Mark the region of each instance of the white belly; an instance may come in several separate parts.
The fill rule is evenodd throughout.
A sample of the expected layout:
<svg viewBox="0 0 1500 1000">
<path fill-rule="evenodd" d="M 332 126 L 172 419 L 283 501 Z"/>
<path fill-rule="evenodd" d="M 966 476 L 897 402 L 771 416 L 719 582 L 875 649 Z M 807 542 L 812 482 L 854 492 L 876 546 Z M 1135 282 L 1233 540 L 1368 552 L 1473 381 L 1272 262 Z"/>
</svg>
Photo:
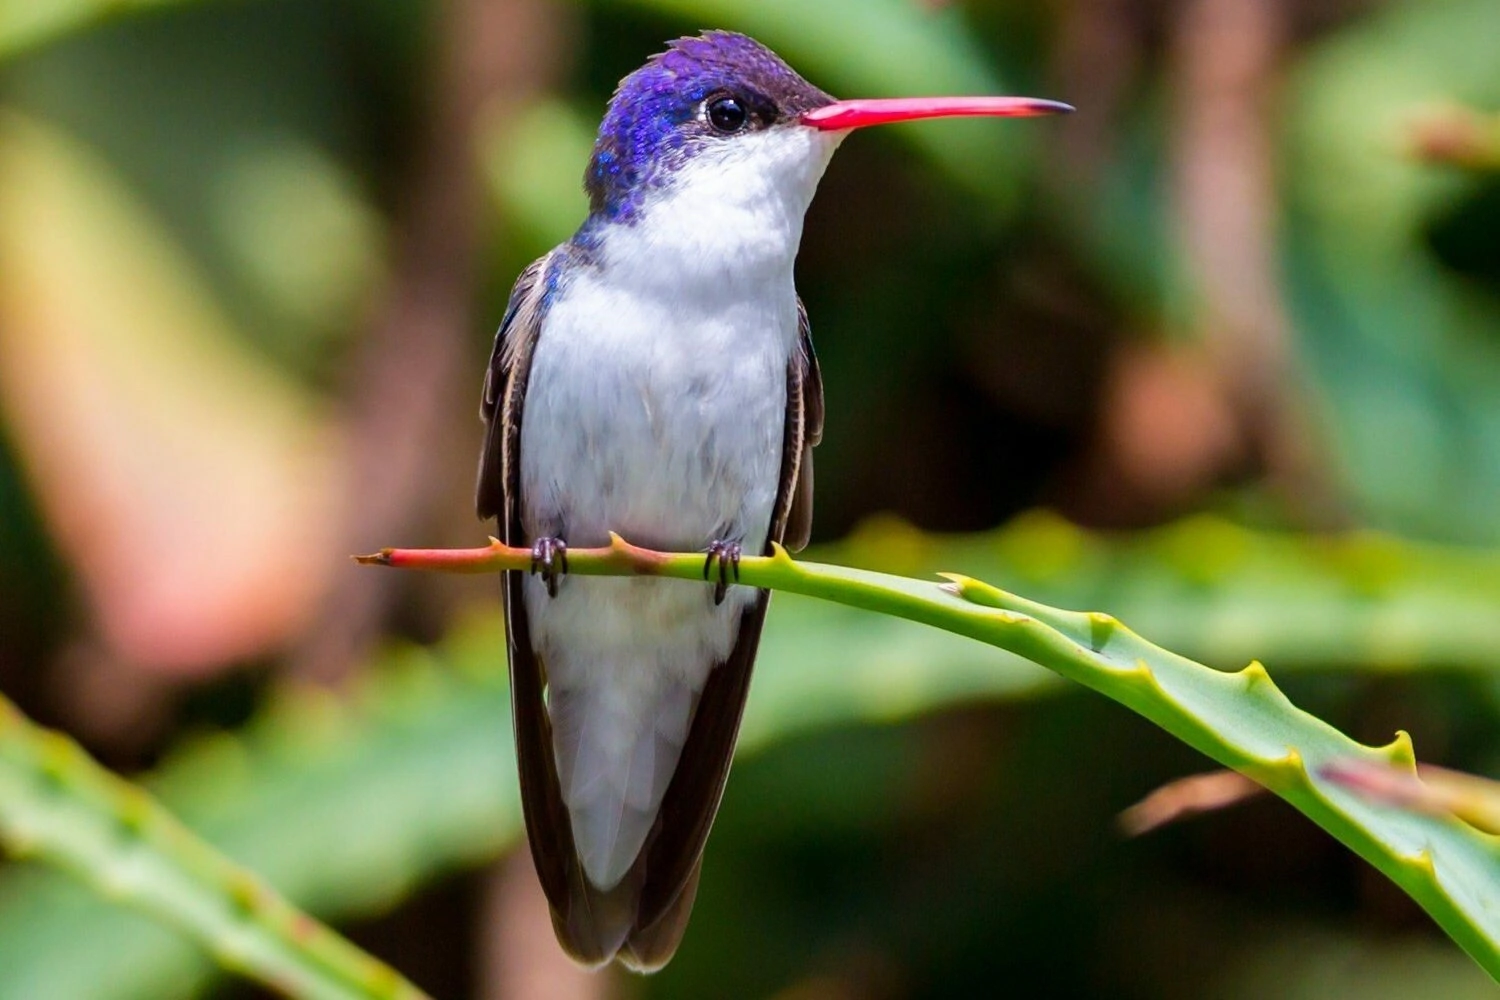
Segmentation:
<svg viewBox="0 0 1500 1000">
<path fill-rule="evenodd" d="M 637 544 L 665 550 L 701 550 L 714 540 L 740 541 L 749 555 L 763 550 L 777 494 L 786 408 L 786 370 L 796 336 L 795 299 L 787 273 L 783 294 L 758 295 L 743 303 L 655 301 L 605 285 L 593 271 L 580 274 L 549 312 L 537 339 L 522 417 L 520 457 L 521 517 L 527 540 L 556 535 L 574 548 L 604 544 L 610 530 Z M 559 776 L 586 871 L 602 887 L 619 880 L 639 849 L 673 771 L 707 673 L 733 648 L 741 612 L 757 596 L 750 587 L 732 587 L 723 605 L 714 606 L 711 585 L 685 581 L 571 577 L 551 599 L 538 579 L 527 578 L 524 594 L 533 645 L 545 664 Z"/>
</svg>

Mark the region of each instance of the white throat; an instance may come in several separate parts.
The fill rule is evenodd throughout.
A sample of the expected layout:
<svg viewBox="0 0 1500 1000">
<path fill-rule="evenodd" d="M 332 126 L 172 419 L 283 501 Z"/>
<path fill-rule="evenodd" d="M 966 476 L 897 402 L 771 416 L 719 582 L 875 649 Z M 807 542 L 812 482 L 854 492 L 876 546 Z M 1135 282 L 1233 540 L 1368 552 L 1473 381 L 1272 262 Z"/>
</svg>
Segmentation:
<svg viewBox="0 0 1500 1000">
<path fill-rule="evenodd" d="M 716 289 L 728 299 L 761 292 L 768 282 L 790 281 L 806 211 L 829 160 L 846 133 L 821 131 L 797 125 L 785 125 L 727 140 L 698 152 L 660 188 L 647 194 L 638 216 L 629 224 L 611 227 L 603 245 L 604 265 L 614 278 L 644 291 L 658 289 L 671 295 L 686 287 Z"/>
</svg>

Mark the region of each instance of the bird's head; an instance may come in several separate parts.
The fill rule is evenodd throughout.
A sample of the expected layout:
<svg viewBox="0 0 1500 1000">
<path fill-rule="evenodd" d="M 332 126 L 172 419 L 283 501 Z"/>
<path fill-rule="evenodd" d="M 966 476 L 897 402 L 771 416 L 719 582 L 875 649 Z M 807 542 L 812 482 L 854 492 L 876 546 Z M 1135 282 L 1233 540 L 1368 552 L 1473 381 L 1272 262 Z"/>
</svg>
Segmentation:
<svg viewBox="0 0 1500 1000">
<path fill-rule="evenodd" d="M 691 163 L 714 169 L 731 169 L 740 163 L 759 171 L 771 185 L 809 186 L 808 197 L 830 155 L 849 130 L 869 125 L 945 116 L 1032 116 L 1072 110 L 1067 105 L 1037 99 L 1001 97 L 932 98 L 838 101 L 804 79 L 771 50 L 743 34 L 711 30 L 699 36 L 680 38 L 620 82 L 602 123 L 585 178 L 592 210 L 621 220 L 636 212 L 652 190 L 670 185 L 681 168 Z"/>
<path fill-rule="evenodd" d="M 621 224 L 632 228 L 644 219 L 650 234 L 627 244 L 649 246 L 653 256 L 687 267 L 697 260 L 722 261 L 731 257 L 753 274 L 756 262 L 786 268 L 800 238 L 802 219 L 832 153 L 851 130 L 869 125 L 947 116 L 1032 116 L 1072 110 L 1055 102 L 1009 97 L 921 98 L 839 101 L 808 82 L 772 51 L 744 34 L 711 30 L 699 36 L 678 39 L 620 82 L 603 119 L 585 177 L 592 217 L 577 238 L 586 243 Z"/>
<path fill-rule="evenodd" d="M 833 103 L 833 98 L 806 81 L 770 50 L 747 36 L 715 30 L 696 37 L 680 38 L 620 82 L 602 123 L 584 181 L 594 213 L 628 222 L 656 192 L 673 184 L 691 163 L 694 173 L 738 166 L 773 173 L 800 165 L 795 161 L 817 160 L 819 174 L 836 141 L 822 155 L 799 124 L 801 115 Z"/>
</svg>

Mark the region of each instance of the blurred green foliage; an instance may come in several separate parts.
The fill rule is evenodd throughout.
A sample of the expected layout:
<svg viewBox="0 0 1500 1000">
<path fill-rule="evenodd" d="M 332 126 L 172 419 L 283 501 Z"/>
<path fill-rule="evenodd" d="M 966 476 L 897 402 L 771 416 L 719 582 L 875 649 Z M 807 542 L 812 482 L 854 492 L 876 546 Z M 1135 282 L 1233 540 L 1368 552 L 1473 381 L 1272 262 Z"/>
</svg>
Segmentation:
<svg viewBox="0 0 1500 1000">
<path fill-rule="evenodd" d="M 1253 4 L 1281 19 L 1266 105 L 1272 181 L 1270 273 L 1288 333 L 1286 380 L 1339 522 L 1378 533 L 1326 537 L 1306 531 L 1307 482 L 1278 480 L 1252 461 L 1137 463 L 1117 442 L 1122 356 L 1185 356 L 1212 339 L 1181 214 L 1185 52 L 1210 42 L 1181 27 L 1189 3 L 599 0 L 535 5 L 557 36 L 542 94 L 487 104 L 469 137 L 485 181 L 483 275 L 465 291 L 485 319 L 466 335 L 476 391 L 489 335 L 515 272 L 575 227 L 584 208 L 577 178 L 612 83 L 668 37 L 714 25 L 755 33 L 826 89 L 845 96 L 997 89 L 1070 100 L 1081 112 L 1059 127 L 938 122 L 857 136 L 838 154 L 809 217 L 798 271 L 828 385 L 828 430 L 818 458 L 820 539 L 844 538 L 819 557 L 911 575 L 954 568 L 1054 604 L 1112 611 L 1154 642 L 1227 670 L 1259 657 L 1302 705 L 1369 743 L 1409 728 L 1424 755 L 1473 771 L 1500 772 L 1497 602 L 1500 598 L 1500 178 L 1413 156 L 1412 129 L 1436 108 L 1500 109 L 1500 8 L 1490 0 L 1362 0 Z M 750 753 L 730 784 L 686 947 L 666 973 L 634 988 L 639 996 L 954 996 L 997 984 L 1049 996 L 1252 997 L 1349 997 L 1490 995 L 1494 986 L 1407 903 L 1321 834 L 1271 801 L 1125 843 L 1110 829 L 1114 812 L 1203 760 L 1139 721 L 965 642 L 834 607 L 777 599 L 744 734 Z M 29 123 L 99 169 L 98 186 L 133 219 L 122 236 L 69 226 L 101 271 L 132 288 L 182 287 L 211 305 L 215 322 L 141 330 L 130 313 L 80 266 L 54 277 L 88 336 L 159 374 L 164 332 L 276 384 L 253 400 L 293 400 L 304 432 L 338 437 L 353 366 L 393 284 L 443 65 L 444 7 L 412 0 L 217 0 L 199 3 L 0 0 L 0 114 Z M 129 741 L 96 732 L 92 749 L 120 767 L 155 763 L 162 796 L 227 849 L 319 911 L 354 921 L 437 994 L 477 993 L 468 942 L 425 931 L 403 900 L 442 891 L 510 844 L 516 828 L 496 609 L 452 626 L 439 598 L 408 594 L 384 627 L 441 644 L 402 652 L 347 705 L 305 690 L 279 701 L 263 669 L 308 621 L 279 624 L 225 673 L 136 685 L 175 690 Z M 84 683 L 77 660 L 114 654 L 109 602 L 146 588 L 152 565 L 124 548 L 136 579 L 90 561 L 114 536 L 145 537 L 82 456 L 131 458 L 196 547 L 187 563 L 250 522 L 167 458 L 118 434 L 94 451 L 65 444 L 71 397 L 16 360 L 37 344 L 40 293 L 9 267 L 0 293 L 0 686 L 44 721 L 70 723 L 120 696 Z M 0 996 L 186 996 L 206 983 L 207 961 L 164 932 L 24 865 L 0 872 Z M 437 475 L 431 537 L 362 537 L 360 548 L 481 537 L 464 518 L 468 455 Z M 1039 514 L 998 535 L 934 537 L 929 530 L 986 530 L 1039 503 L 1125 529 L 1103 538 Z M 301 445 L 225 394 L 270 469 Z M 46 218 L 23 230 L 13 214 L 0 225 L 28 265 L 41 260 Z M 334 540 L 295 573 L 309 592 L 341 573 Z M 1169 407 L 1147 445 L 1214 426 Z M 250 466 L 233 447 L 213 464 L 221 488 Z M 447 436 L 464 447 L 475 435 L 467 398 Z M 82 519 L 58 507 L 69 494 L 92 500 Z M 134 409 L 106 426 L 150 432 Z M 228 629 L 231 601 L 197 617 Z M 75 188 L 69 220 L 97 204 Z M 1188 488 L 1150 492 L 1183 468 Z"/>
<path fill-rule="evenodd" d="M 1493 237 L 1496 207 L 1492 177 L 1430 167 L 1401 153 L 1422 110 L 1451 104 L 1492 108 L 1500 103 L 1500 74 L 1486 39 L 1500 31 L 1500 8 L 1483 0 L 1395 6 L 1362 30 L 1332 40 L 1299 68 L 1288 125 L 1286 274 L 1305 356 L 1320 389 L 1337 443 L 1342 474 L 1365 515 L 1383 524 L 1431 537 L 1492 542 L 1500 535 L 1500 453 L 1495 436 L 1500 423 L 1500 302 L 1496 300 Z"/>
</svg>

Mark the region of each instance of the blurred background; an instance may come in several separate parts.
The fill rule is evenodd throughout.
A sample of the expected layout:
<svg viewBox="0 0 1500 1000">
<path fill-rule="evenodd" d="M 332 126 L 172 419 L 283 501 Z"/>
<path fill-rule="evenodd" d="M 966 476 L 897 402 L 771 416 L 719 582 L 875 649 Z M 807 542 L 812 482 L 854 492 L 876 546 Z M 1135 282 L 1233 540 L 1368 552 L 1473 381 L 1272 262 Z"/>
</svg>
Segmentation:
<svg viewBox="0 0 1500 1000">
<path fill-rule="evenodd" d="M 388 545 L 475 545 L 486 535 L 471 513 L 481 375 L 512 279 L 582 220 L 581 172 L 612 85 L 671 37 L 715 26 L 753 33 L 833 94 L 1023 93 L 1077 104 L 1068 120 L 922 123 L 856 134 L 835 158 L 810 213 L 798 269 L 828 392 L 812 557 L 907 573 L 959 570 L 1042 600 L 1117 613 L 1151 640 L 1225 670 L 1259 657 L 1297 703 L 1369 743 L 1409 729 L 1422 759 L 1489 774 L 1500 770 L 1500 8 L 1493 0 L 448 0 L 0 0 L 0 688 L 36 719 L 74 734 L 108 765 L 143 779 L 188 822 L 441 998 L 776 997 L 791 1000 L 1015 995 L 1166 998 L 1490 996 L 1494 985 L 1396 888 L 1280 801 L 1260 799 L 1131 839 L 1116 824 L 1123 808 L 1209 762 L 1125 710 L 994 652 L 892 621 L 778 597 L 763 646 L 741 755 L 710 845 L 693 923 L 674 963 L 653 979 L 576 974 L 558 954 L 519 834 L 496 582 L 356 570 L 346 556 Z M 172 933 L 39 868 L 0 866 L 0 995 L 11 1000 L 260 996 Z"/>
</svg>

